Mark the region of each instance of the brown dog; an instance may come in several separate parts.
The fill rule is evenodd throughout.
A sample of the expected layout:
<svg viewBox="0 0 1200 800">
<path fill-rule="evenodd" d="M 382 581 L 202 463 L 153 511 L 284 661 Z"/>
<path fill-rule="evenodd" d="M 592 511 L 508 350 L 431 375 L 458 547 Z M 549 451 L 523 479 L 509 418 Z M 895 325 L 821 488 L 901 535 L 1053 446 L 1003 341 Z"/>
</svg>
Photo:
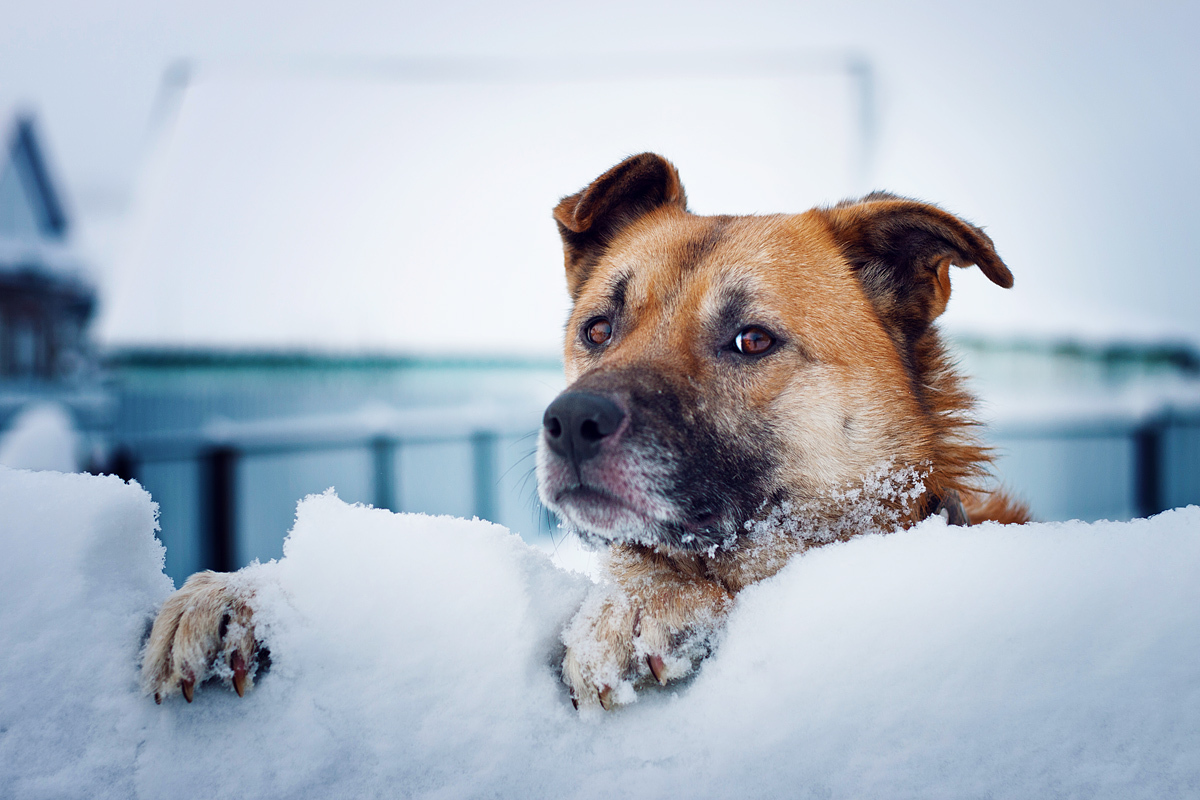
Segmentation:
<svg viewBox="0 0 1200 800">
<path fill-rule="evenodd" d="M 915 521 L 940 511 L 958 525 L 977 520 L 1025 521 L 1026 511 L 1002 496 L 980 491 L 988 455 L 971 436 L 971 401 L 953 372 L 933 324 L 950 295 L 949 267 L 977 264 L 994 284 L 1012 286 L 1011 275 L 982 231 L 935 207 L 882 193 L 796 216 L 703 217 L 690 214 L 675 167 L 658 155 L 644 154 L 626 160 L 554 209 L 564 243 L 567 280 L 574 306 L 567 328 L 565 362 L 569 388 L 547 409 L 537 468 L 542 501 L 585 537 L 612 543 L 607 565 L 612 583 L 589 600 L 566 632 L 563 677 L 577 702 L 611 704 L 631 700 L 636 683 L 652 678 L 663 682 L 686 675 L 708 650 L 737 591 L 778 571 L 792 555 L 816 544 Z"/>
<path fill-rule="evenodd" d="M 605 565 L 611 581 L 597 588 L 564 633 L 563 679 L 576 703 L 611 705 L 632 700 L 639 683 L 685 677 L 712 647 L 734 597 L 743 587 L 776 573 L 794 555 L 809 547 L 870 531 L 894 529 L 938 512 L 956 525 L 982 520 L 1026 521 L 1026 511 L 1002 495 L 983 490 L 989 455 L 972 436 L 971 401 L 953 370 L 933 324 L 950 298 L 949 267 L 978 265 L 992 282 L 1009 288 L 1013 279 L 983 231 L 933 206 L 882 193 L 799 215 L 701 217 L 690 214 L 676 169 L 659 155 L 641 154 L 618 165 L 556 207 L 573 309 L 567 328 L 565 362 L 569 388 L 547 408 L 538 454 L 538 490 L 544 503 L 585 538 L 610 545 Z M 164 606 L 154 626 L 143 661 L 143 685 L 159 699 L 180 690 L 190 702 L 195 684 L 211 674 L 222 674 L 240 693 L 253 682 L 255 651 L 250 596 L 229 575 L 195 575 Z"/>
</svg>

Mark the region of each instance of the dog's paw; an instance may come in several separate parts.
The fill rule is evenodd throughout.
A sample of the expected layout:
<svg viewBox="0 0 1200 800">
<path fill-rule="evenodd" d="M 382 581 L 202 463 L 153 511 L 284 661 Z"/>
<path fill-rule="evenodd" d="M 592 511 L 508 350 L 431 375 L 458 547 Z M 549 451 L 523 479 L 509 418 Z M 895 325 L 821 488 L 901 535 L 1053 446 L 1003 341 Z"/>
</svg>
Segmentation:
<svg viewBox="0 0 1200 800">
<path fill-rule="evenodd" d="M 693 584 L 684 586 L 672 585 L 652 592 L 631 593 L 612 585 L 597 589 L 586 601 L 562 635 L 566 649 L 561 675 L 577 707 L 599 705 L 607 710 L 635 701 L 637 686 L 653 681 L 663 685 L 689 675 L 714 646 L 732 599 L 717 586 Z"/>
<path fill-rule="evenodd" d="M 240 697 L 253 685 L 260 655 L 247 591 L 235 585 L 232 574 L 209 572 L 193 574 L 179 590 L 168 599 L 158 613 L 143 653 L 142 670 L 142 686 L 145 693 L 153 695 L 157 704 L 180 691 L 190 704 L 196 686 L 211 677 L 217 677 L 233 687 Z"/>
</svg>

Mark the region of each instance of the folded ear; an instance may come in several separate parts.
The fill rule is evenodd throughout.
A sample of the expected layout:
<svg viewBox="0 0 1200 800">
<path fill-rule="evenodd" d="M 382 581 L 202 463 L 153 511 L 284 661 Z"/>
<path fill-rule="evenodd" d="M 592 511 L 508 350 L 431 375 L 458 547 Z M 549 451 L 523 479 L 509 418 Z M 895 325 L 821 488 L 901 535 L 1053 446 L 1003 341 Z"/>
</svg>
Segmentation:
<svg viewBox="0 0 1200 800">
<path fill-rule="evenodd" d="M 991 240 L 982 230 L 932 205 L 878 192 L 857 201 L 848 201 L 822 211 L 834 238 L 850 262 L 867 294 L 885 321 L 892 323 L 908 343 L 913 343 L 944 310 L 950 295 L 949 266 L 969 267 L 976 264 L 992 282 L 1007 289 L 1013 285 L 1013 277 L 998 255 Z"/>
<path fill-rule="evenodd" d="M 568 289 L 574 300 L 602 253 L 620 230 L 652 210 L 668 204 L 686 212 L 686 197 L 675 167 L 663 157 L 652 153 L 644 153 L 626 159 L 599 177 L 580 192 L 563 198 L 553 211 L 563 242 Z"/>
</svg>

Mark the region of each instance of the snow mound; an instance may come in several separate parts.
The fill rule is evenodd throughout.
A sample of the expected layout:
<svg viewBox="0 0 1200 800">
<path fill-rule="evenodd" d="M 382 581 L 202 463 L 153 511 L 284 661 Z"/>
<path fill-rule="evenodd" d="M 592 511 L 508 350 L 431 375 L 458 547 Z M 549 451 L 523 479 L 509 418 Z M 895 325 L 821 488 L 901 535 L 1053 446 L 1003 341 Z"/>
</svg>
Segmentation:
<svg viewBox="0 0 1200 800">
<path fill-rule="evenodd" d="M 282 560 L 248 569 L 274 664 L 245 699 L 209 684 L 189 706 L 178 697 L 160 707 L 138 693 L 136 662 L 148 619 L 170 588 L 155 539 L 155 506 L 141 488 L 115 479 L 0 470 L 0 649 L 0 797 L 605 797 L 609 796 L 754 797 L 1185 797 L 1200 793 L 1200 528 L 1200 510 L 1194 507 L 1128 523 L 1067 523 L 949 528 L 936 518 L 903 533 L 864 537 L 814 550 L 739 597 L 720 648 L 689 684 L 642 694 L 636 703 L 611 714 L 574 712 L 556 673 L 561 631 L 592 584 L 492 523 L 407 515 L 344 504 L 330 493 L 302 501 Z"/>
<path fill-rule="evenodd" d="M 16 415 L 7 430 L 0 434 L 0 465 L 14 468 L 36 470 L 53 470 L 63 472 L 74 472 L 80 468 L 78 453 L 80 447 L 79 436 L 69 411 L 60 404 L 52 402 L 31 403 Z"/>
<path fill-rule="evenodd" d="M 154 537 L 157 509 L 146 492 L 117 478 L 0 469 L 0 675 L 0 797 L 129 797 L 137 749 L 145 734 L 144 700 L 139 696 L 133 664 L 153 610 L 171 592 L 171 581 L 163 574 L 164 550 Z"/>
</svg>

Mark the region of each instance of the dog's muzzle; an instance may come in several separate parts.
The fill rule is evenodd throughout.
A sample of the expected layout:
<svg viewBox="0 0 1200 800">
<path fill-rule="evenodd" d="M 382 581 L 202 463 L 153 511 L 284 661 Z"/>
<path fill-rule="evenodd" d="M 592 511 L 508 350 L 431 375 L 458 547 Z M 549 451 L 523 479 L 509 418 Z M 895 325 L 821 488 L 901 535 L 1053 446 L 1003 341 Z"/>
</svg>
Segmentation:
<svg viewBox="0 0 1200 800">
<path fill-rule="evenodd" d="M 704 422 L 693 397 L 681 396 L 674 382 L 651 368 L 626 368 L 591 372 L 551 402 L 544 414 L 538 454 L 538 488 L 540 500 L 571 529 L 591 541 L 624 542 L 691 550 L 722 546 L 741 532 L 741 523 L 751 517 L 766 495 L 760 477 L 768 474 L 746 441 L 729 442 Z"/>
</svg>

